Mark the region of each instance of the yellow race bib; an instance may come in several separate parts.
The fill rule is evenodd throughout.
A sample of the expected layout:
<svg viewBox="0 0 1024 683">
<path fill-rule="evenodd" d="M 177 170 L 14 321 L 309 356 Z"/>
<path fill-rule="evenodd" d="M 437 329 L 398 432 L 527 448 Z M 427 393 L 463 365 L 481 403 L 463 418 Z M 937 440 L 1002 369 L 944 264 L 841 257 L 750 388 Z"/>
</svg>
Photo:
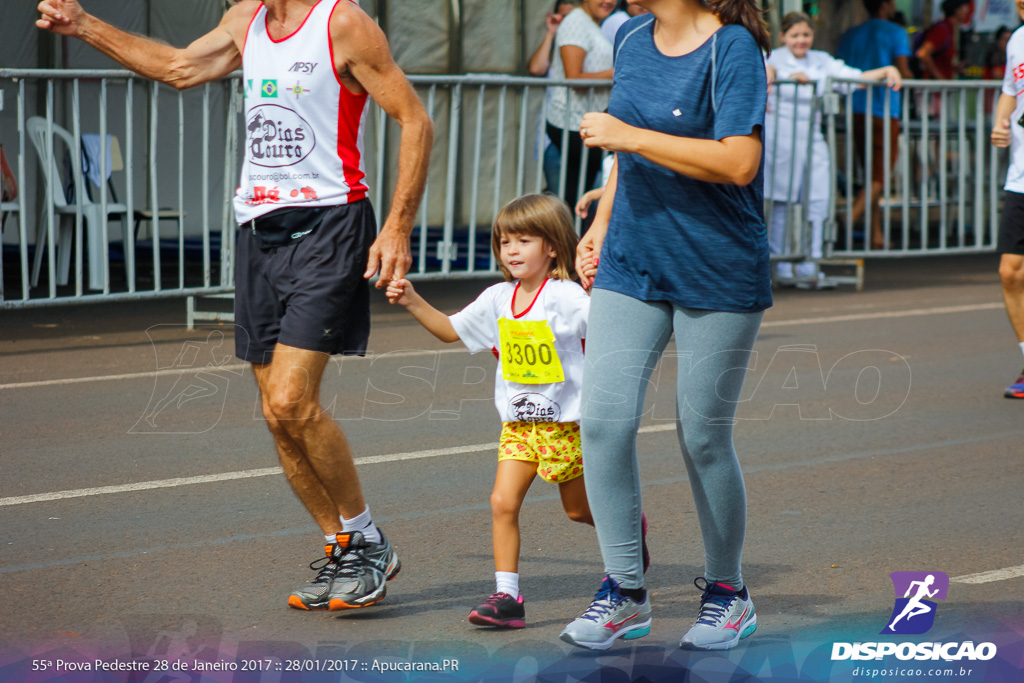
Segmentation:
<svg viewBox="0 0 1024 683">
<path fill-rule="evenodd" d="M 522 384 L 550 384 L 564 381 L 564 372 L 554 342 L 554 336 L 547 321 L 523 321 L 500 318 L 498 322 L 503 379 Z"/>
</svg>

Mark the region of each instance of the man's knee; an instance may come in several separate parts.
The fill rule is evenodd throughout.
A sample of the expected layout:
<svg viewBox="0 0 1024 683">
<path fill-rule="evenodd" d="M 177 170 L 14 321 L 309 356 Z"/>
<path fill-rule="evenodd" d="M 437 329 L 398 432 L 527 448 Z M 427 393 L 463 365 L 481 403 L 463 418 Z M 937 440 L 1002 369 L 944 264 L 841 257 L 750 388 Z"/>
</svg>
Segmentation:
<svg viewBox="0 0 1024 683">
<path fill-rule="evenodd" d="M 272 434 L 276 436 L 286 434 L 287 432 L 282 424 L 282 420 L 276 416 L 268 405 L 266 401 L 263 402 L 262 410 L 263 416 L 268 428 Z"/>
<path fill-rule="evenodd" d="M 1001 259 L 1000 263 L 999 272 L 1004 291 L 1008 292 L 1019 293 L 1024 292 L 1024 255 L 1010 254 L 1004 254 Z"/>
<path fill-rule="evenodd" d="M 318 401 L 312 399 L 304 393 L 286 390 L 271 389 L 265 397 L 263 403 L 263 409 L 264 417 L 271 423 L 286 426 L 288 422 L 307 420 L 316 416 L 321 412 Z"/>
</svg>

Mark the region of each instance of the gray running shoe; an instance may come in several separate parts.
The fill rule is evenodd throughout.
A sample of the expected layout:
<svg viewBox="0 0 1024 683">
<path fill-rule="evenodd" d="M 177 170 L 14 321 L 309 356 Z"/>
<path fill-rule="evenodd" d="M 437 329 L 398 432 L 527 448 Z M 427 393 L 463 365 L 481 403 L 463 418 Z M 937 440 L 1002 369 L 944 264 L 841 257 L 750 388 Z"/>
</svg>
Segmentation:
<svg viewBox="0 0 1024 683">
<path fill-rule="evenodd" d="M 749 637 L 757 628 L 757 620 L 753 604 L 746 587 L 737 592 L 724 585 L 710 582 L 700 576 L 693 583 L 703 591 L 698 619 L 683 637 L 679 646 L 686 649 L 721 650 L 733 648 L 743 638 Z"/>
<path fill-rule="evenodd" d="M 605 650 L 611 647 L 616 639 L 621 637 L 626 640 L 639 638 L 648 635 L 651 629 L 651 612 L 649 596 L 645 595 L 643 601 L 639 603 L 621 594 L 619 586 L 614 580 L 606 576 L 592 603 L 581 617 L 569 624 L 560 635 L 561 640 L 577 646 L 597 650 Z"/>
<path fill-rule="evenodd" d="M 382 600 L 386 594 L 386 581 L 390 580 L 399 573 L 401 564 L 392 546 L 382 534 L 381 543 L 377 544 L 367 542 L 360 531 L 338 533 L 338 546 L 341 554 L 333 582 L 327 595 L 329 610 L 334 611 L 370 606 Z"/>
<path fill-rule="evenodd" d="M 327 596 L 339 567 L 339 561 L 341 557 L 341 551 L 336 543 L 325 545 L 325 556 L 309 564 L 311 569 L 318 571 L 316 578 L 300 587 L 289 596 L 288 603 L 293 608 L 305 610 L 320 610 L 327 609 L 329 601 Z"/>
</svg>

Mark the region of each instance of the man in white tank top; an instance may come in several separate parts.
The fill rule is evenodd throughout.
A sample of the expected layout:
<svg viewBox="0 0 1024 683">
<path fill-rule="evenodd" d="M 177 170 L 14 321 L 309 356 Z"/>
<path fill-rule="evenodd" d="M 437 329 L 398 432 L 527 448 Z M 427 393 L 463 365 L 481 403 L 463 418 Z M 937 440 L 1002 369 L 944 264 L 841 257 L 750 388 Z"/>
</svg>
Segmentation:
<svg viewBox="0 0 1024 683">
<path fill-rule="evenodd" d="M 1011 160 L 1004 187 L 1005 192 L 996 250 L 1001 256 L 999 270 L 1006 310 L 1021 351 L 1024 354 L 1024 26 L 1013 33 L 1007 45 L 1007 63 L 1001 93 L 997 103 L 991 140 L 995 146 L 1011 148 Z M 1020 376 L 1003 391 L 1006 398 L 1024 399 L 1024 369 Z M 1016 5 L 1020 16 L 1024 20 L 1024 0 L 1017 0 Z"/>
<path fill-rule="evenodd" d="M 289 605 L 301 609 L 342 609 L 372 605 L 386 595 L 385 583 L 401 568 L 397 555 L 371 519 L 347 441 L 339 427 L 319 403 L 319 384 L 331 353 L 364 353 L 369 329 L 369 278 L 379 272 L 377 289 L 405 276 L 412 262 L 409 238 L 425 182 L 433 125 L 409 82 L 394 62 L 381 29 L 351 0 L 242 0 L 228 10 L 217 27 L 182 50 L 125 32 L 86 13 L 76 0 L 42 0 L 36 25 L 59 35 L 77 37 L 140 75 L 183 89 L 224 77 L 243 66 L 246 109 L 246 140 L 242 175 L 234 205 L 240 227 L 236 264 L 236 354 L 253 364 L 266 418 L 289 484 L 325 534 L 327 557 L 317 567 L 318 575 L 289 596 Z M 367 100 L 370 96 L 402 127 L 398 179 L 391 209 L 378 235 L 367 195 L 361 140 Z"/>
</svg>

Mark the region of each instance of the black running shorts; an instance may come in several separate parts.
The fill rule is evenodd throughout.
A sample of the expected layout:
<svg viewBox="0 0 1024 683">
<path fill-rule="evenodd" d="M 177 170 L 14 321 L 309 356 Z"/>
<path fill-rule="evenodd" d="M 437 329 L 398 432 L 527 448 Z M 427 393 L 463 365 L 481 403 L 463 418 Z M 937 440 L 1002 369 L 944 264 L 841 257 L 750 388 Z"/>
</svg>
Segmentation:
<svg viewBox="0 0 1024 683">
<path fill-rule="evenodd" d="M 1000 223 L 1000 227 L 997 245 L 997 254 L 1013 254 L 1024 255 L 1024 194 L 1006 191 Z"/>
<path fill-rule="evenodd" d="M 328 208 L 316 228 L 293 243 L 278 247 L 262 248 L 249 223 L 239 226 L 235 282 L 235 335 L 236 355 L 247 362 L 268 363 L 276 343 L 331 354 L 364 355 L 370 330 L 369 283 L 363 276 L 368 261 L 368 251 L 376 236 L 376 221 L 370 201 L 362 200 L 354 203 Z"/>
</svg>

